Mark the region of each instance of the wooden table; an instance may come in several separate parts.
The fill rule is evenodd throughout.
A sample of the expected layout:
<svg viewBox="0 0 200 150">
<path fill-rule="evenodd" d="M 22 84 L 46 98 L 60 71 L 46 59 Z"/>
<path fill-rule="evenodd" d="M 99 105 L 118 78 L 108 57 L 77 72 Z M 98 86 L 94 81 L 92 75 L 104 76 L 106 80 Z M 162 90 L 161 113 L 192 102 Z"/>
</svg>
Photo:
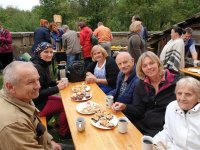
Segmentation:
<svg viewBox="0 0 200 150">
<path fill-rule="evenodd" d="M 76 83 L 69 83 L 69 86 L 63 90 L 60 91 L 64 107 L 68 121 L 73 140 L 76 150 L 108 150 L 106 149 L 113 150 L 141 150 L 141 139 L 142 135 L 138 129 L 130 122 L 129 121 L 128 128 L 128 132 L 124 134 L 119 133 L 117 127 L 111 130 L 105 130 L 99 129 L 91 125 L 90 121 L 91 115 L 83 115 L 77 112 L 76 109 L 76 105 L 80 103 L 81 102 L 76 102 L 71 100 L 70 96 L 72 95 L 72 87 L 76 85 L 80 85 L 82 83 L 80 82 Z M 96 102 L 106 108 L 105 103 L 105 95 L 102 91 L 98 86 L 97 84 L 88 84 L 91 88 L 90 92 L 91 92 L 92 96 L 91 100 Z M 76 128 L 76 118 L 79 116 L 84 116 L 86 119 L 86 130 L 83 132 L 78 132 Z M 115 113 L 116 117 L 120 117 L 125 116 L 120 112 L 116 114 Z M 107 109 L 107 110 L 111 112 L 111 109 Z"/>
<path fill-rule="evenodd" d="M 184 68 L 180 69 L 181 72 L 192 76 L 200 78 L 200 74 L 198 73 L 188 71 L 188 69 L 199 69 L 200 71 L 200 67 L 190 67 L 188 68 Z"/>
</svg>

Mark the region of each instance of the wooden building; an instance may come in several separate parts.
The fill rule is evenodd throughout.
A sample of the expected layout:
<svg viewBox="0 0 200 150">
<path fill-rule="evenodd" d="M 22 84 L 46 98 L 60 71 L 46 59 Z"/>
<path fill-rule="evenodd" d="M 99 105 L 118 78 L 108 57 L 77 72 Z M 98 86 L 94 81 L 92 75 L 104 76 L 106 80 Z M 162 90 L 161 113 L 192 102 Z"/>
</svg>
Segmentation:
<svg viewBox="0 0 200 150">
<path fill-rule="evenodd" d="M 170 33 L 171 35 L 171 29 L 173 28 L 170 28 L 163 31 L 157 32 L 150 35 L 149 34 L 148 43 L 148 49 L 156 52 L 158 56 L 160 54 L 162 50 L 165 45 L 171 38 Z M 182 28 L 191 27 L 193 29 L 192 38 L 195 42 L 196 49 L 198 53 L 198 57 L 200 60 L 200 13 L 198 13 L 187 19 L 186 20 L 176 24 L 173 26 L 178 26 Z"/>
</svg>

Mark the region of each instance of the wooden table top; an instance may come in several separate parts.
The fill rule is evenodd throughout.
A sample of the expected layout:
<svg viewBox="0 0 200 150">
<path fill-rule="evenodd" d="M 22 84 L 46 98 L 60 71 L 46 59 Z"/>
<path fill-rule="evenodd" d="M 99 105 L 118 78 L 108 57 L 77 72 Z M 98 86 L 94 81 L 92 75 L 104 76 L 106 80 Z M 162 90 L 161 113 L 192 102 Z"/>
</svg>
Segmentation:
<svg viewBox="0 0 200 150">
<path fill-rule="evenodd" d="M 128 124 L 128 132 L 124 134 L 119 133 L 117 127 L 117 125 L 114 129 L 108 130 L 99 129 L 90 124 L 90 119 L 92 115 L 83 115 L 79 113 L 76 110 L 76 106 L 81 102 L 76 102 L 71 100 L 70 96 L 72 95 L 72 87 L 76 85 L 81 85 L 81 81 L 76 83 L 69 83 L 69 86 L 63 90 L 60 91 L 62 99 L 68 122 L 76 150 L 89 150 L 87 149 L 104 150 L 108 149 L 115 150 L 141 150 L 141 139 L 142 135 L 138 129 L 130 122 Z M 106 109 L 105 103 L 105 95 L 102 91 L 98 86 L 97 84 L 88 84 L 91 88 L 90 93 L 91 91 L 92 96 L 91 100 L 98 103 Z M 84 132 L 78 132 L 76 128 L 76 118 L 80 116 L 82 116 L 86 118 L 86 128 Z M 116 114 L 114 114 L 117 118 L 120 117 L 124 116 L 124 114 L 120 112 Z M 108 111 L 112 112 L 111 109 L 107 109 Z"/>
<path fill-rule="evenodd" d="M 189 68 L 184 68 L 180 69 L 181 72 L 187 74 L 197 77 L 199 77 L 200 79 L 200 74 L 195 72 L 187 71 L 190 69 L 196 69 L 200 70 L 200 67 L 187 67 Z"/>
</svg>

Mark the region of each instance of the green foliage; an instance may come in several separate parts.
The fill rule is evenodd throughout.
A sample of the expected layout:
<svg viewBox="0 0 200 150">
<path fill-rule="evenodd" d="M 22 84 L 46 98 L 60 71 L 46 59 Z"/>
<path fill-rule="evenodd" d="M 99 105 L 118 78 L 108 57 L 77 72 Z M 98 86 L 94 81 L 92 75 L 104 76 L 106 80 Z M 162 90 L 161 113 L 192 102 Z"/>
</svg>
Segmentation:
<svg viewBox="0 0 200 150">
<path fill-rule="evenodd" d="M 200 12 L 200 5 L 196 5 L 200 3 L 200 0 L 188 0 L 190 1 L 182 0 L 122 0 L 40 0 L 40 6 L 36 6 L 30 11 L 22 11 L 15 8 L 8 8 L 4 9 L 0 7 L 0 22 L 7 28 L 11 31 L 19 32 L 24 31 L 34 31 L 39 25 L 39 20 L 42 18 L 49 20 L 49 22 L 53 21 L 53 15 L 56 14 L 62 15 L 63 23 L 69 25 L 71 29 L 78 30 L 77 25 L 78 21 L 85 21 L 92 29 L 96 28 L 98 22 L 101 21 L 113 31 L 128 31 L 131 23 L 131 19 L 133 15 L 139 15 L 142 19 L 144 25 L 147 26 L 148 30 L 162 30 L 171 27 L 172 25 L 184 20 L 189 17 L 196 13 Z"/>
</svg>

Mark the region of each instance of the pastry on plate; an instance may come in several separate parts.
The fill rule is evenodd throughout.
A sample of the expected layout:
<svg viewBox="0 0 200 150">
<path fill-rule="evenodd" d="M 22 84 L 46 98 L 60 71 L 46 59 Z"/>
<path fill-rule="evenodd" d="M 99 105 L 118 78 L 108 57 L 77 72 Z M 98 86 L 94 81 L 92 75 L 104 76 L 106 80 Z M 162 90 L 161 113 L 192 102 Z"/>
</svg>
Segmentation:
<svg viewBox="0 0 200 150">
<path fill-rule="evenodd" d="M 96 115 L 94 115 L 94 117 L 93 115 L 91 119 L 95 122 L 95 123 L 99 121 L 100 117 Z"/>
</svg>

